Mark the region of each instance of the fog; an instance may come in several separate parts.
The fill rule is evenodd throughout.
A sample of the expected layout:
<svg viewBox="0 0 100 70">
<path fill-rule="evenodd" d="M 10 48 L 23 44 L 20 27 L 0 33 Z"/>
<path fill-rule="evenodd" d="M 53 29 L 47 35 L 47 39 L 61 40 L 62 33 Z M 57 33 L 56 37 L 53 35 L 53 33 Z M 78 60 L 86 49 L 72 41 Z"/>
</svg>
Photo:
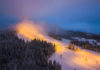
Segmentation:
<svg viewBox="0 0 100 70">
<path fill-rule="evenodd" d="M 15 24 L 19 22 L 24 19 L 31 19 L 33 21 L 46 23 L 47 26 L 48 24 L 54 27 L 58 26 L 62 28 L 68 30 L 66 29 L 71 30 L 77 30 L 82 31 L 89 32 L 97 34 L 100 34 L 100 27 L 99 29 L 100 21 L 100 0 L 74 0 L 76 1 L 70 0 L 0 0 L 0 30 L 1 28 L 5 28 L 11 26 L 13 25 L 11 24 Z"/>
</svg>

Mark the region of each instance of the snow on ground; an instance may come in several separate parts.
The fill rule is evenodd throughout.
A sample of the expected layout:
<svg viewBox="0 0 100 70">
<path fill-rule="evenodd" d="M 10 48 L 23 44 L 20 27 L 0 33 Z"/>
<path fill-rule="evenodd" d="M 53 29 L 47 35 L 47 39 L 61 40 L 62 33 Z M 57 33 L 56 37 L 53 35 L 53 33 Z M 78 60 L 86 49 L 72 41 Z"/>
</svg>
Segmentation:
<svg viewBox="0 0 100 70">
<path fill-rule="evenodd" d="M 99 52 L 98 54 L 94 52 L 87 50 L 80 49 L 80 51 L 76 52 L 70 50 L 66 48 L 65 48 L 68 44 L 69 42 L 70 44 L 70 40 L 62 39 L 62 41 L 58 41 L 56 40 L 54 41 L 54 39 L 51 39 L 52 42 L 53 40 L 57 45 L 56 46 L 56 51 L 50 58 L 50 60 L 54 61 L 55 59 L 56 61 L 56 62 L 60 63 L 62 67 L 62 70 L 75 70 L 73 69 L 80 70 L 100 70 L 100 66 L 99 68 L 100 62 L 100 56 Z M 22 35 L 18 34 L 18 37 L 24 39 L 25 41 L 29 41 L 30 40 Z"/>
<path fill-rule="evenodd" d="M 69 40 L 62 38 L 63 45 L 64 44 L 69 44 L 71 40 Z"/>
<path fill-rule="evenodd" d="M 77 70 L 100 70 L 100 66 L 99 68 L 100 62 L 100 54 L 98 53 L 97 53 L 87 50 L 80 49 L 80 51 L 79 52 L 75 52 L 70 50 L 66 48 L 65 48 L 68 44 L 69 42 L 70 44 L 70 40 L 62 39 L 62 41 L 59 41 L 55 40 L 55 41 L 57 45 L 56 48 L 57 46 L 56 51 L 50 58 L 50 60 L 54 61 L 55 59 L 57 63 L 58 61 L 59 65 L 60 63 L 62 67 L 62 70 L 72 70 L 76 69 Z M 18 37 L 24 39 L 25 41 L 29 41 L 30 40 L 22 35 L 19 35 L 18 33 Z M 51 41 L 53 41 L 52 39 Z"/>
<path fill-rule="evenodd" d="M 73 38 L 80 41 L 87 41 L 92 44 L 93 44 L 94 41 L 99 47 L 100 43 L 100 42 L 95 41 L 97 40 L 92 39 L 88 39 L 76 37 Z"/>
<path fill-rule="evenodd" d="M 64 40 L 66 39 L 62 40 L 63 45 L 64 45 L 64 46 L 63 46 L 59 46 L 64 48 L 63 52 L 60 53 L 56 52 L 51 56 L 50 60 L 53 60 L 51 61 L 56 60 L 56 62 L 60 63 L 62 66 L 62 70 L 75 70 L 73 69 L 80 70 L 100 70 L 100 65 L 99 67 L 100 63 L 100 54 L 98 54 L 94 52 L 86 50 L 80 49 L 80 51 L 76 52 L 70 50 L 66 48 L 65 47 L 69 42 L 69 40 Z M 66 42 L 67 44 L 65 44 Z"/>
<path fill-rule="evenodd" d="M 23 36 L 24 35 L 18 34 L 17 35 L 19 39 L 22 39 L 26 42 L 31 40 L 29 39 L 28 38 Z"/>
<path fill-rule="evenodd" d="M 55 60 L 61 64 L 62 66 L 62 70 L 75 70 L 73 69 L 80 70 L 100 70 L 100 66 L 99 68 L 100 62 L 100 54 L 96 54 L 96 53 L 81 49 L 80 51 L 76 52 L 70 50 L 66 48 L 65 48 L 70 41 L 71 40 L 62 39 L 62 41 L 60 41 L 53 39 L 52 38 L 47 36 L 47 34 L 46 36 L 43 30 L 43 33 L 41 29 L 43 28 L 39 28 L 41 27 L 33 24 L 32 23 L 34 22 L 28 21 L 24 21 L 20 23 L 16 29 L 17 29 L 18 36 L 19 38 L 23 38 L 25 41 L 32 40 L 35 38 L 39 38 L 40 40 L 44 40 L 48 42 L 54 43 L 55 45 L 56 52 L 50 57 L 50 60 Z"/>
</svg>

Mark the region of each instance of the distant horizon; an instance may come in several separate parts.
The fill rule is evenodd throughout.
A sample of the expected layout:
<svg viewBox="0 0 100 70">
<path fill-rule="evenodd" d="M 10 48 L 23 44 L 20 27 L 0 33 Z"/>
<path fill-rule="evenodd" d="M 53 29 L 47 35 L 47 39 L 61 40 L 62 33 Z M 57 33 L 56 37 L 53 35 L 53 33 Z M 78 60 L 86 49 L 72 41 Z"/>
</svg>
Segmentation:
<svg viewBox="0 0 100 70">
<path fill-rule="evenodd" d="M 64 26 L 60 25 L 57 25 L 57 27 L 60 27 L 62 29 L 66 30 L 77 31 L 89 33 L 100 35 L 100 31 L 98 30 L 100 30 L 99 25 L 100 27 L 100 24 L 95 24 L 81 23 L 76 23 L 78 24 L 74 23 L 69 23 Z M 0 24 L 0 30 L 3 29 L 10 27 L 13 25 L 17 24 L 18 23 L 20 22 L 16 20 L 16 21 L 11 22 L 13 21 L 8 22 L 7 20 L 8 23 L 4 23 L 3 21 L 3 24 Z M 56 24 L 54 25 L 55 24 L 51 24 L 53 27 L 54 28 Z M 0 23 L 1 23 L 1 22 L 0 21 Z M 48 24 L 47 23 L 47 25 L 48 25 Z"/>
<path fill-rule="evenodd" d="M 58 26 L 64 29 L 73 30 L 83 31 L 97 34 L 100 34 L 100 0 L 74 0 L 76 1 L 72 0 L 0 0 L 0 28 L 10 26 L 10 25 L 15 24 L 19 22 L 19 20 L 26 19 L 30 19 L 34 21 L 41 22 L 41 23 L 43 22 L 48 24 L 48 23 L 52 25 L 53 24 Z"/>
</svg>

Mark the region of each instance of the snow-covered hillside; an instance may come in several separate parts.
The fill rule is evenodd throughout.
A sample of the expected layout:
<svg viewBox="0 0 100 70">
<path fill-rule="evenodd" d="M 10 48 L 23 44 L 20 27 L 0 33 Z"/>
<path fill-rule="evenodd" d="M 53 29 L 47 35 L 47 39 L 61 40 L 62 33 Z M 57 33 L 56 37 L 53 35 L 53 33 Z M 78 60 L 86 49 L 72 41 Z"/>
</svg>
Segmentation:
<svg viewBox="0 0 100 70">
<path fill-rule="evenodd" d="M 54 60 L 60 64 L 61 64 L 62 68 L 62 70 L 100 70 L 100 54 L 92 51 L 86 50 L 80 48 L 80 51 L 77 52 L 73 51 L 70 50 L 65 47 L 70 43 L 70 40 L 64 39 L 60 40 L 62 41 L 58 40 L 60 41 L 56 40 L 55 39 L 56 45 L 58 42 L 58 45 L 56 46 L 58 46 L 55 53 L 51 56 L 49 60 L 55 61 Z M 19 35 L 19 38 L 22 38 L 26 40 L 27 42 L 28 39 L 24 37 Z M 51 41 L 53 41 L 55 40 L 51 38 Z"/>
<path fill-rule="evenodd" d="M 42 33 L 41 29 L 37 29 L 40 27 L 37 27 L 37 26 L 33 24 L 33 22 L 28 21 L 24 21 L 20 23 L 17 28 L 17 31 L 19 38 L 24 38 L 26 41 L 28 37 L 29 40 L 32 40 L 36 38 L 42 40 L 46 40 L 44 41 L 51 42 L 53 44 L 55 44 L 55 52 L 50 58 L 51 61 L 56 60 L 56 62 L 60 63 L 62 66 L 62 70 L 100 70 L 100 54 L 98 53 L 87 50 L 81 49 L 80 47 L 80 50 L 75 52 L 76 51 L 72 51 L 67 48 L 66 48 L 72 39 L 73 34 L 80 36 L 81 35 L 86 37 L 90 37 L 86 35 L 88 34 L 86 34 L 78 32 L 77 35 L 75 31 L 74 33 L 72 32 L 68 34 L 72 34 L 72 36 L 70 35 L 65 36 L 53 35 L 47 36 L 49 35 L 45 33 L 44 28 Z M 99 39 L 99 35 L 98 37 L 96 36 L 95 35 L 97 41 Z M 68 41 L 67 38 L 68 38 L 70 37 L 70 38 Z M 93 45 L 88 46 L 90 47 Z M 94 46 L 93 50 L 95 48 Z M 64 38 L 66 39 L 61 39 Z M 90 39 L 89 42 L 91 41 Z M 90 38 L 92 38 L 91 36 Z M 29 24 L 30 23 L 32 24 Z"/>
<path fill-rule="evenodd" d="M 54 53 L 50 59 L 50 60 L 54 61 L 52 60 L 56 60 L 56 62 L 60 63 L 62 66 L 62 70 L 100 70 L 100 54 L 98 54 L 94 52 L 86 50 L 80 49 L 81 50 L 77 52 L 73 51 L 72 51 L 68 49 L 63 46 L 59 46 L 62 47 L 66 48 L 65 49 L 63 52 L 59 53 L 55 52 L 57 53 Z M 69 42 L 69 40 L 64 40 L 66 39 L 62 40 L 62 42 L 66 47 Z"/>
</svg>

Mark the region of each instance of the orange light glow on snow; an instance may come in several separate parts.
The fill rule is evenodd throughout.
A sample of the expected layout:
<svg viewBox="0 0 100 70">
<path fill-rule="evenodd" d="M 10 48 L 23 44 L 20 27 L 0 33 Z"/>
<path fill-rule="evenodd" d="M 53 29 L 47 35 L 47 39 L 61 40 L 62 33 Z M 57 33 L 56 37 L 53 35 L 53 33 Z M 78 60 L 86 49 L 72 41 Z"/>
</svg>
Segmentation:
<svg viewBox="0 0 100 70">
<path fill-rule="evenodd" d="M 66 49 L 63 47 L 61 46 L 63 46 L 60 42 L 56 41 L 54 42 L 56 47 L 55 48 L 56 52 L 60 54 L 61 53 L 63 53 Z"/>
<path fill-rule="evenodd" d="M 40 40 L 44 39 L 44 36 L 42 34 L 43 30 L 42 32 L 43 29 L 39 26 L 30 21 L 24 21 L 20 23 L 19 23 L 16 28 L 18 33 L 19 34 L 20 34 L 32 40 L 35 38 L 42 39 Z"/>
<path fill-rule="evenodd" d="M 31 40 L 32 40 L 36 38 L 42 40 L 46 40 L 44 41 L 50 42 L 54 44 L 55 44 L 55 49 L 57 54 L 63 54 L 64 52 L 68 53 L 70 52 L 66 52 L 69 50 L 64 47 L 65 45 L 61 42 L 57 40 L 53 39 L 50 37 L 46 35 L 45 31 L 42 26 L 32 23 L 34 22 L 28 21 L 24 21 L 16 25 L 16 29 L 18 34 L 22 35 L 27 38 Z M 91 66 L 95 68 L 96 66 L 100 65 L 100 56 L 95 54 L 93 54 L 89 52 L 81 50 L 73 54 L 77 54 L 75 57 L 74 55 L 72 59 L 70 59 L 71 63 L 73 63 L 78 64 L 76 65 L 86 68 L 84 67 L 89 68 L 89 65 L 91 68 Z M 66 61 L 66 58 L 65 59 Z"/>
<path fill-rule="evenodd" d="M 46 35 L 45 35 L 44 31 L 45 32 L 43 28 L 43 27 L 40 26 L 33 23 L 34 22 L 28 21 L 24 21 L 22 22 L 18 24 L 17 23 L 16 29 L 18 33 L 18 34 L 22 35 L 27 38 L 31 40 L 35 39 L 36 38 L 37 39 L 44 40 L 48 42 L 54 43 L 55 45 L 55 49 L 57 53 L 62 53 L 63 52 L 65 48 L 61 47 L 62 45 L 60 42 L 56 41 L 53 39 L 52 39 Z"/>
</svg>

